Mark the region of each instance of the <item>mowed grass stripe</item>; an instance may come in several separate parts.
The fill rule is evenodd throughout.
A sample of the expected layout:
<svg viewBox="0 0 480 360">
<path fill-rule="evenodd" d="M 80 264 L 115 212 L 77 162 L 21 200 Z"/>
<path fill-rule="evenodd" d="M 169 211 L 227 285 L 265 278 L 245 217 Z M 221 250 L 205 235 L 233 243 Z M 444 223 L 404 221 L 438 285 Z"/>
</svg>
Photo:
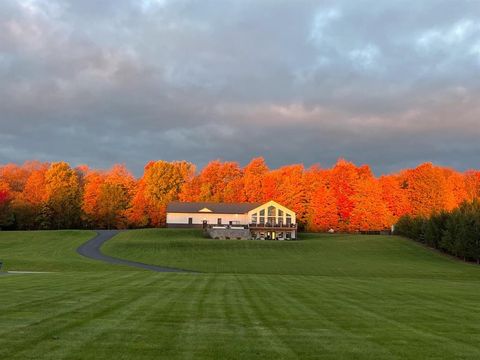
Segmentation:
<svg viewBox="0 0 480 360">
<path fill-rule="evenodd" d="M 327 316 L 333 313 L 338 318 L 340 313 L 336 303 L 334 308 L 329 308 L 327 312 L 321 310 L 326 308 L 319 303 L 323 302 L 330 306 L 330 301 L 335 295 L 329 286 L 323 286 L 324 281 L 320 280 L 322 285 L 315 295 L 309 294 L 307 289 L 312 286 L 312 278 L 308 284 L 289 284 L 287 276 L 279 278 L 274 276 L 259 278 L 264 286 L 255 286 L 255 298 L 266 299 L 270 298 L 274 299 L 274 307 L 270 301 L 264 301 L 258 309 L 258 314 L 266 314 L 270 306 L 274 314 L 269 317 L 275 319 L 272 325 L 280 338 L 291 347 L 299 350 L 299 358 L 307 357 L 309 349 L 313 347 L 318 349 L 318 353 L 325 357 L 334 356 L 332 358 L 345 356 L 349 358 L 356 356 L 358 348 L 350 347 L 352 343 L 358 343 L 369 349 L 369 353 L 379 358 L 394 358 L 387 349 L 361 334 L 355 333 Z M 341 352 L 337 351 L 345 339 L 350 346 Z M 298 288 L 294 294 L 290 294 L 287 289 Z M 333 343 L 335 351 L 333 355 L 331 346 Z"/>
<path fill-rule="evenodd" d="M 275 296 L 267 289 L 263 289 L 266 283 L 262 283 L 259 278 L 255 278 L 238 276 L 237 279 L 243 291 L 243 296 L 246 300 L 242 305 L 242 309 L 247 316 L 250 324 L 265 344 L 264 349 L 274 349 L 276 354 L 264 354 L 265 356 L 279 358 L 297 358 L 297 352 L 279 337 L 276 326 L 272 323 L 272 319 L 277 319 L 278 313 Z M 267 306 L 264 306 L 265 297 L 257 295 L 260 290 L 266 290 L 268 294 Z M 268 286 L 272 285 L 269 282 Z"/>
<path fill-rule="evenodd" d="M 334 306 L 338 309 L 342 309 L 347 314 L 351 314 L 352 318 L 342 320 L 339 316 L 329 318 L 337 324 L 345 322 L 352 329 L 358 328 L 361 333 L 370 335 L 373 342 L 378 337 L 382 343 L 391 347 L 399 343 L 397 352 L 402 358 L 410 353 L 412 348 L 416 348 L 419 355 L 427 348 L 429 343 L 436 342 L 440 345 L 435 350 L 436 356 L 441 358 L 448 352 L 453 358 L 457 354 L 464 354 L 468 357 L 475 358 L 474 354 L 478 354 L 480 348 L 472 344 L 465 346 L 463 342 L 453 338 L 445 339 L 440 335 L 432 332 L 432 319 L 421 320 L 420 316 L 425 313 L 430 314 L 430 305 L 438 304 L 438 308 L 445 309 L 438 301 L 434 302 L 429 300 L 425 305 L 420 295 L 416 300 L 416 304 L 409 304 L 407 308 L 403 307 L 401 301 L 393 305 L 390 298 L 386 299 L 387 310 L 382 308 L 382 294 L 386 294 L 391 285 L 389 283 L 387 289 L 380 288 L 378 295 L 372 294 L 367 298 L 354 299 L 347 294 L 356 295 L 364 291 L 357 291 L 358 286 L 364 286 L 365 280 L 358 283 L 349 282 L 348 287 L 343 284 L 335 283 L 333 287 L 337 295 Z M 311 297 L 310 301 L 304 303 L 312 303 L 318 298 L 318 294 L 306 293 L 306 297 Z M 448 314 L 443 314 L 441 325 L 454 326 L 444 320 L 449 318 Z M 327 309 L 324 314 L 335 314 L 334 309 Z M 411 350 L 405 353 L 405 346 L 407 342 Z M 411 312 L 415 310 L 414 319 L 420 322 L 412 321 Z M 389 332 L 375 330 L 384 329 L 386 324 Z M 381 287 L 383 282 L 377 283 L 376 288 Z M 365 284 L 371 290 L 373 284 Z M 420 324 L 430 324 L 426 327 L 422 328 Z M 446 343 L 450 344 L 445 349 L 442 345 Z M 400 342 L 394 335 L 399 334 Z M 312 279 L 304 279 L 311 284 Z M 454 330 L 449 334 L 454 335 Z M 421 289 L 417 290 L 421 295 Z M 318 287 L 314 287 L 318 292 Z M 451 347 L 452 343 L 456 346 Z M 366 304 L 370 305 L 369 309 Z"/>
<path fill-rule="evenodd" d="M 140 278 L 136 277 L 126 281 L 123 287 L 119 287 L 113 291 L 107 287 L 107 295 L 103 292 L 95 297 L 95 300 L 85 303 L 84 297 L 80 300 L 84 305 L 75 307 L 64 313 L 58 313 L 42 320 L 40 324 L 36 324 L 29 330 L 43 333 L 41 338 L 32 338 L 29 333 L 19 346 L 22 351 L 14 351 L 14 358 L 28 358 L 29 352 L 34 359 L 39 354 L 49 354 L 47 358 L 56 359 L 65 355 L 65 350 L 69 349 L 67 353 L 75 354 L 78 347 L 78 354 L 84 354 L 90 352 L 92 357 L 99 352 L 108 349 L 110 344 L 119 342 L 119 338 L 127 339 L 126 332 L 140 328 L 137 320 L 135 325 L 131 328 L 124 328 L 126 320 L 129 314 L 133 317 L 138 316 L 138 310 L 146 299 L 150 301 L 149 305 L 153 305 L 156 297 L 140 296 L 137 290 L 159 283 L 159 278 Z M 177 290 L 178 284 L 173 280 L 168 282 L 168 278 L 160 279 L 162 287 L 171 294 L 178 296 Z M 58 321 L 62 316 L 64 321 Z M 108 351 L 104 351 L 107 357 Z M 63 346 L 67 343 L 69 347 Z"/>
<path fill-rule="evenodd" d="M 66 334 L 69 330 L 104 314 L 108 311 L 113 311 L 120 306 L 122 302 L 122 297 L 118 295 L 121 290 L 112 291 L 107 284 L 103 283 L 103 287 L 95 288 L 92 292 L 90 296 L 79 297 L 75 295 L 76 292 L 74 288 L 69 294 L 65 295 L 61 303 L 55 302 L 44 303 L 33 309 L 31 320 L 22 324 L 8 335 L 18 335 L 13 339 L 9 339 L 9 345 L 14 344 L 11 356 L 14 355 L 19 358 L 28 358 L 27 354 L 29 350 L 34 348 L 37 344 L 47 345 L 61 334 Z M 43 352 L 39 350 L 32 350 L 32 354 L 42 354 Z M 4 337 L 0 341 L 5 341 L 9 337 Z"/>
<path fill-rule="evenodd" d="M 6 282 L 2 285 L 8 290 L 8 297 L 15 300 L 10 305 L 4 304 L 1 308 L 0 315 L 22 310 L 27 309 L 34 309 L 38 307 L 42 307 L 55 308 L 51 305 L 77 304 L 79 296 L 90 295 L 92 292 L 96 294 L 107 287 L 113 287 L 122 285 L 130 278 L 136 278 L 139 274 L 131 273 L 121 273 L 112 278 L 107 279 L 108 285 L 103 281 L 98 284 L 97 279 L 105 278 L 105 276 L 92 274 L 88 274 L 86 278 L 83 272 L 76 274 L 62 275 L 58 274 L 26 275 L 17 276 L 17 279 L 10 278 L 12 281 Z M 72 283 L 75 284 L 75 289 L 65 293 L 65 287 Z M 29 297 L 23 296 L 26 290 L 33 295 Z M 10 290 L 8 285 L 14 285 L 16 289 Z M 82 278 L 84 281 L 79 282 L 77 278 Z M 44 287 L 46 282 L 48 282 L 48 287 Z M 2 327 L 2 323 L 0 323 L 0 330 Z"/>
<path fill-rule="evenodd" d="M 159 305 L 173 304 L 181 298 L 182 294 L 193 282 L 180 282 L 181 286 L 172 276 L 162 276 L 150 275 L 144 284 L 133 284 L 134 289 L 150 288 L 154 285 L 157 290 L 149 293 L 132 291 L 123 307 L 105 317 L 94 319 L 89 323 L 86 330 L 93 331 L 94 335 L 81 342 L 78 346 L 78 354 L 90 354 L 98 358 L 108 358 L 113 353 L 122 354 L 120 358 L 134 354 L 139 359 L 159 352 L 163 340 L 149 324 L 148 320 L 155 317 L 158 310 Z M 161 294 L 161 301 L 158 300 Z M 81 332 L 82 328 L 77 330 Z"/>
</svg>

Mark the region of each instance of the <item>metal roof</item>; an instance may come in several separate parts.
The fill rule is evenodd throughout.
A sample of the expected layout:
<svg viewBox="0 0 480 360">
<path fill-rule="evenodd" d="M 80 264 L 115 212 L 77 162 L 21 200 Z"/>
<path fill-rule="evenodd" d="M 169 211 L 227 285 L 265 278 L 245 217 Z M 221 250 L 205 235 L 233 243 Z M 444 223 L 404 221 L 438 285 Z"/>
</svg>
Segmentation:
<svg viewBox="0 0 480 360">
<path fill-rule="evenodd" d="M 243 214 L 248 212 L 263 204 L 264 203 L 226 203 L 204 202 L 180 202 L 170 202 L 167 207 L 167 212 L 174 213 L 203 213 L 234 214 Z M 199 211 L 203 209 L 207 209 L 211 211 Z"/>
</svg>

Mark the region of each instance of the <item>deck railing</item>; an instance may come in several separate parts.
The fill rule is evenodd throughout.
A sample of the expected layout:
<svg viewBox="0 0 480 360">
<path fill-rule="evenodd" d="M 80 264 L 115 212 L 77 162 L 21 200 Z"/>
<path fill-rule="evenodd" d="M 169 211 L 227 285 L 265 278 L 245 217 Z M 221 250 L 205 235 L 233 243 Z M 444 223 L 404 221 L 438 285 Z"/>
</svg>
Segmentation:
<svg viewBox="0 0 480 360">
<path fill-rule="evenodd" d="M 278 228 L 295 229 L 297 228 L 297 224 L 292 223 L 290 224 L 276 223 L 278 224 L 270 223 L 252 223 L 248 225 L 251 228 Z"/>
<path fill-rule="evenodd" d="M 249 227 L 248 225 L 236 224 L 209 224 L 205 227 L 212 229 L 239 229 L 243 228 L 244 229 L 248 229 Z"/>
<path fill-rule="evenodd" d="M 293 224 L 273 223 L 251 223 L 247 225 L 239 224 L 209 224 L 204 227 L 208 228 L 212 228 L 223 229 L 221 228 L 230 229 L 237 229 L 242 228 L 249 229 L 247 228 L 254 229 L 293 229 L 291 230 L 297 229 L 297 224 L 291 223 Z"/>
</svg>

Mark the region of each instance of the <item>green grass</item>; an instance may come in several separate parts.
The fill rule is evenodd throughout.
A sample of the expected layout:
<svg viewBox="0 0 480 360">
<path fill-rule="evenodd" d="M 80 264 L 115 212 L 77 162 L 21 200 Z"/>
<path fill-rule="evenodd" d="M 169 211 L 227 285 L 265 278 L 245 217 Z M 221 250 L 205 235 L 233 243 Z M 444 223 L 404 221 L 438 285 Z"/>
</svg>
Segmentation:
<svg viewBox="0 0 480 360">
<path fill-rule="evenodd" d="M 280 242 L 228 240 L 224 241 L 204 239 L 196 232 L 166 229 L 126 232 L 111 240 L 103 249 L 106 253 L 139 261 L 204 271 L 198 274 L 182 273 L 161 274 L 94 262 L 76 255 L 75 248 L 93 234 L 85 232 L 0 233 L 0 257 L 12 270 L 56 271 L 50 274 L 0 276 L 0 358 L 7 359 L 202 359 L 310 359 L 480 359 L 480 267 L 462 263 L 430 251 L 407 240 L 395 237 L 303 235 L 300 242 Z"/>
<path fill-rule="evenodd" d="M 270 274 L 338 276 L 361 278 L 369 277 L 408 278 L 463 278 L 473 277 L 478 280 L 480 274 L 480 267 L 465 266 L 456 260 L 426 250 L 416 243 L 400 237 L 382 236 L 313 234 L 302 234 L 300 241 L 262 241 L 240 240 L 219 240 L 204 238 L 199 230 L 161 229 L 146 229 L 121 233 L 103 246 L 102 251 L 107 254 L 119 257 L 151 264 L 171 266 L 211 273 Z"/>
<path fill-rule="evenodd" d="M 77 248 L 96 234 L 92 231 L 77 231 L 64 230 L 60 231 L 41 231 L 19 232 L 0 232 L 0 260 L 4 260 L 5 264 L 3 270 L 18 271 L 48 271 L 52 272 L 69 271 L 76 271 L 111 270 L 111 267 L 102 263 L 80 257 L 76 252 Z M 129 269 L 124 267 L 117 267 L 122 270 Z"/>
</svg>

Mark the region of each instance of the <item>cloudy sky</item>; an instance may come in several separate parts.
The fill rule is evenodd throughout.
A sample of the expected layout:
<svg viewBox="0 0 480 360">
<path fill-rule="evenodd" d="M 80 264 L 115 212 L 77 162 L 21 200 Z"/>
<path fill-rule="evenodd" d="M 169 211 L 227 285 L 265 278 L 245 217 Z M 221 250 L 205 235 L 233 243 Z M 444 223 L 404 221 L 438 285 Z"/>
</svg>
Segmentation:
<svg viewBox="0 0 480 360">
<path fill-rule="evenodd" d="M 154 159 L 186 159 L 200 166 L 213 159 L 235 160 L 244 165 L 251 157 L 264 156 L 271 167 L 300 162 L 330 167 L 340 156 L 359 163 L 369 163 L 378 175 L 427 161 L 463 169 L 480 166 L 480 1 L 388 1 L 214 0 L 69 0 L 0 0 L 0 163 L 37 159 L 45 161 L 67 160 L 73 165 L 86 163 L 94 167 L 108 167 L 117 162 L 124 163 L 138 175 L 147 161 Z"/>
</svg>

